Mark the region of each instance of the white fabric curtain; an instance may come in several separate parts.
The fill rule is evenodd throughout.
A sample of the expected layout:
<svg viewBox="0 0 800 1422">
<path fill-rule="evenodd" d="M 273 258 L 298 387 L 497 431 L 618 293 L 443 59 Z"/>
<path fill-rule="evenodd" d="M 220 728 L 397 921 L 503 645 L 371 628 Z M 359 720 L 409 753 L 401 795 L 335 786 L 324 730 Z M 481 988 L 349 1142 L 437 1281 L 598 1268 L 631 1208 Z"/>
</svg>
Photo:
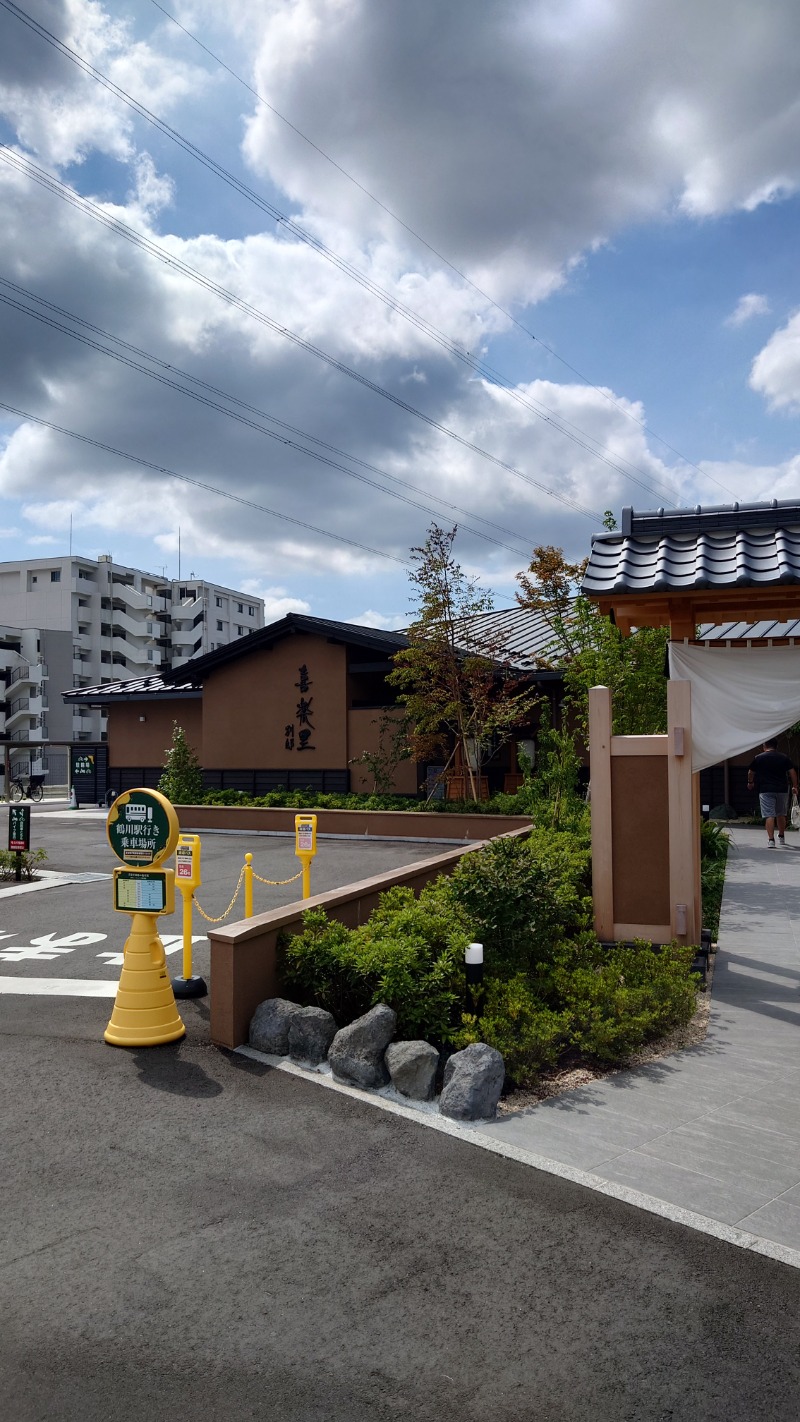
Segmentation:
<svg viewBox="0 0 800 1422">
<path fill-rule="evenodd" d="M 692 686 L 692 768 L 697 771 L 753 748 L 800 720 L 800 647 L 712 648 L 675 643 L 669 646 L 670 678 L 677 680 L 689 680 Z"/>
</svg>

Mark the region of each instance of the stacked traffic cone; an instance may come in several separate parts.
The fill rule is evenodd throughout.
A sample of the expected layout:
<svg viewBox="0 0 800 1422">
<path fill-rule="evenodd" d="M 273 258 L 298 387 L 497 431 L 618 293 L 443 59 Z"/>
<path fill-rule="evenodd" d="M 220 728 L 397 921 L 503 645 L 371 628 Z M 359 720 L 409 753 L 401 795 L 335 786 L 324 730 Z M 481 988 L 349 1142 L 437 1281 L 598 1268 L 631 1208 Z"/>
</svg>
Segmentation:
<svg viewBox="0 0 800 1422">
<path fill-rule="evenodd" d="M 178 1014 L 170 980 L 167 974 L 164 948 L 158 934 L 155 915 L 135 913 L 130 935 L 125 945 L 124 960 L 112 1015 L 104 1035 L 105 1041 L 113 1045 L 132 1047 L 159 1045 L 179 1039 L 185 1034 L 185 1026 Z"/>
</svg>

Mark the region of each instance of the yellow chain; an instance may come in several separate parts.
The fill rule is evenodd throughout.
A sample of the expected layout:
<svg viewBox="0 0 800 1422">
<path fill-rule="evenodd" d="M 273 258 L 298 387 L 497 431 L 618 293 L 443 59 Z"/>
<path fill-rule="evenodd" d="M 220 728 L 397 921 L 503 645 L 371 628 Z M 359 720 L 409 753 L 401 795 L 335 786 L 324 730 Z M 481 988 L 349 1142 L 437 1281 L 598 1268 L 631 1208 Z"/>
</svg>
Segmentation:
<svg viewBox="0 0 800 1422">
<path fill-rule="evenodd" d="M 194 903 L 203 918 L 210 923 L 219 923 L 230 913 L 237 899 L 244 877 L 244 866 L 240 874 L 234 894 L 228 906 L 222 915 L 213 918 L 204 912 L 195 895 Z"/>
<path fill-rule="evenodd" d="M 275 881 L 262 877 L 253 869 L 252 871 L 253 877 L 262 883 L 272 886 L 281 886 L 290 884 L 294 882 L 302 876 L 302 868 L 296 875 L 291 878 L 283 880 Z"/>
</svg>

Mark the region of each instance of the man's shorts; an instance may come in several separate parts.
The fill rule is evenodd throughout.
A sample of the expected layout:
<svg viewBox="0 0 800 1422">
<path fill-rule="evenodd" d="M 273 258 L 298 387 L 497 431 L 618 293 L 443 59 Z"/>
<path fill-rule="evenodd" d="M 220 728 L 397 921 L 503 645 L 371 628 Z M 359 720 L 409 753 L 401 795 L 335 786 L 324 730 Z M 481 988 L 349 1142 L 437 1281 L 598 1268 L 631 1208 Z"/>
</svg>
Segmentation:
<svg viewBox="0 0 800 1422">
<path fill-rule="evenodd" d="M 760 810 L 763 818 L 774 818 L 778 816 L 786 816 L 789 797 L 788 792 L 781 793 L 777 792 L 759 793 Z"/>
</svg>

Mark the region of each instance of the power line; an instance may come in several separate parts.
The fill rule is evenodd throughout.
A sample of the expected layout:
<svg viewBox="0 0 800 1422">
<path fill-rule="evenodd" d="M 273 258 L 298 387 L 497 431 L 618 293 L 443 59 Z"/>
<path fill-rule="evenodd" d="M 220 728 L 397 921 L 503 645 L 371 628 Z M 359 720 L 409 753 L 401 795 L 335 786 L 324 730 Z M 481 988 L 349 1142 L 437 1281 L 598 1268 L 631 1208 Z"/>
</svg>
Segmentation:
<svg viewBox="0 0 800 1422">
<path fill-rule="evenodd" d="M 435 509 L 396 490 L 388 489 L 377 481 L 330 458 L 323 451 L 348 459 L 405 488 L 422 493 L 418 486 L 371 465 L 283 421 L 119 338 L 0 276 L 0 284 L 46 308 L 40 312 L 0 290 L 0 302 L 165 386 L 279 443 L 432 516 L 438 517 Z M 515 538 L 517 534 L 437 496 L 429 494 L 429 498 L 451 513 L 462 513 Z M 527 557 L 526 553 L 469 524 L 461 524 L 471 533 L 519 557 Z M 202 392 L 209 392 L 277 426 L 278 430 L 269 429 L 235 410 L 228 409 Z M 118 350 L 110 349 L 88 335 L 72 329 L 47 312 L 53 312 L 116 345 Z M 319 447 L 313 450 L 277 430 L 297 435 Z M 157 366 L 158 370 L 151 370 L 133 356 L 139 356 Z M 186 388 L 175 377 L 198 386 L 197 390 Z"/>
<path fill-rule="evenodd" d="M 129 463 L 176 480 L 314 533 L 400 565 L 408 572 L 412 566 L 403 559 L 384 550 L 375 548 L 274 509 L 165 466 L 119 449 L 112 445 L 69 429 L 0 399 L 0 408 L 22 419 L 124 460 Z M 487 587 L 488 594 L 516 606 L 516 599 Z"/>
<path fill-rule="evenodd" d="M 151 0 L 152 4 L 178 29 L 304 142 L 450 270 L 472 290 L 508 320 L 523 334 L 540 347 L 618 411 L 696 472 L 728 493 L 734 492 L 695 463 L 651 428 L 646 421 L 641 420 L 604 389 L 583 373 L 515 316 L 509 309 L 494 299 L 392 209 L 271 103 L 157 0 Z"/>
<path fill-rule="evenodd" d="M 618 472 L 648 493 L 658 497 L 658 491 L 674 500 L 674 491 L 651 479 L 623 456 L 609 462 L 600 442 L 572 422 L 555 415 L 551 408 L 522 394 L 514 382 L 452 340 L 440 329 L 403 303 L 305 229 L 128 93 L 10 0 L 0 0 L 0 5 L 53 48 L 225 183 L 247 201 L 266 213 L 300 242 L 308 246 L 439 346 L 488 382 L 503 390 L 514 400 L 588 453 L 612 465 Z"/>
<path fill-rule="evenodd" d="M 327 537 L 373 555 L 388 559 L 408 569 L 409 564 L 397 556 L 319 527 L 244 497 L 132 454 L 102 441 L 81 434 L 0 400 L 0 407 L 21 418 L 125 460 L 130 463 L 177 480 L 323 536 Z"/>
<path fill-rule="evenodd" d="M 550 497 L 595 522 L 602 522 L 602 515 L 526 474 L 392 393 L 360 372 L 340 361 L 278 322 L 172 254 L 166 249 L 105 211 L 101 206 L 80 195 L 72 188 L 6 144 L 0 143 L 0 159 L 79 211 L 209 292 L 337 371 L 382 397 L 470 451 Z M 610 459 L 600 456 L 612 468 L 618 468 Z"/>
</svg>

